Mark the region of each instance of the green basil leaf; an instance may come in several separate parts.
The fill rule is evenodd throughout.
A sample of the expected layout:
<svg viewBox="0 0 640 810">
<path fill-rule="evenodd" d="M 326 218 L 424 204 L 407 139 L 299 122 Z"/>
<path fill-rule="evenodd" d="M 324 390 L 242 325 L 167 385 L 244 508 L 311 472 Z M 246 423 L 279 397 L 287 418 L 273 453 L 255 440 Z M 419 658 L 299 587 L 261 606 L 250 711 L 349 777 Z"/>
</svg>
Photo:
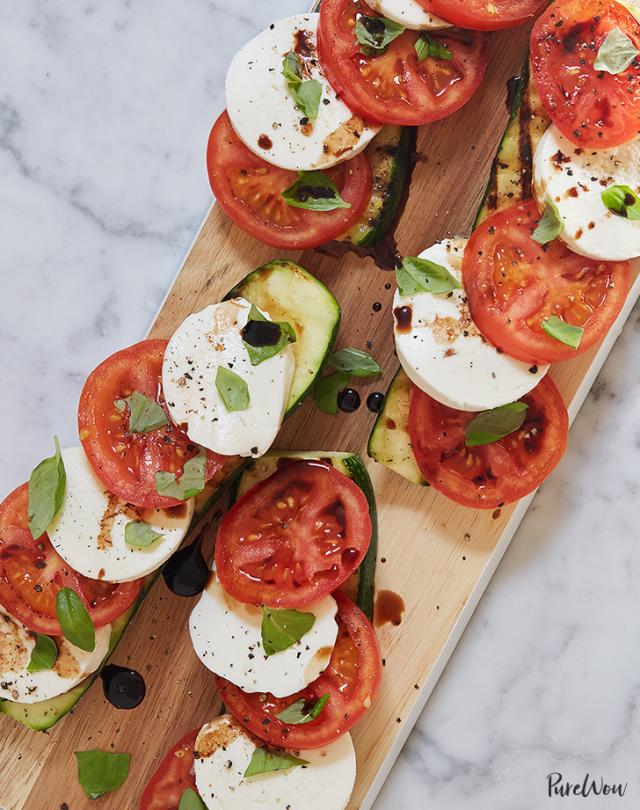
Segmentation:
<svg viewBox="0 0 640 810">
<path fill-rule="evenodd" d="M 87 652 L 95 650 L 95 628 L 91 619 L 78 594 L 72 589 L 68 587 L 62 587 L 58 593 L 56 599 L 56 614 L 64 636 L 70 643 Z"/>
<path fill-rule="evenodd" d="M 277 354 L 287 345 L 296 342 L 297 338 L 293 328 L 288 322 L 274 322 L 267 319 L 263 315 L 252 303 L 247 323 L 242 331 L 243 338 L 250 360 L 252 366 L 258 365 L 265 360 Z M 261 346 L 255 346 L 245 340 L 245 335 L 251 321 L 269 323 L 279 328 L 279 333 L 276 341 L 272 344 Z M 274 329 L 274 338 L 278 333 Z"/>
<path fill-rule="evenodd" d="M 244 778 L 269 772 L 286 769 L 297 766 L 306 765 L 310 763 L 284 750 L 259 747 L 254 750 L 251 761 L 244 774 Z"/>
<path fill-rule="evenodd" d="M 130 763 L 130 755 L 101 751 L 97 749 L 86 751 L 76 751 L 75 755 L 77 759 L 78 771 L 78 779 L 83 789 L 89 798 L 95 799 L 122 786 L 128 774 Z"/>
<path fill-rule="evenodd" d="M 248 386 L 245 380 L 237 374 L 225 366 L 219 366 L 216 376 L 215 384 L 225 406 L 228 411 L 242 411 L 248 408 L 250 400 Z"/>
<path fill-rule="evenodd" d="M 337 372 L 321 378 L 317 381 L 314 390 L 314 401 L 317 407 L 326 414 L 333 415 L 338 413 L 337 398 L 339 391 L 347 386 L 350 380 L 349 374 L 342 372 Z"/>
<path fill-rule="evenodd" d="M 545 244 L 553 240 L 564 230 L 565 224 L 563 219 L 558 210 L 556 205 L 550 201 L 545 201 L 545 210 L 536 228 L 531 237 L 532 239 L 540 244 Z"/>
<path fill-rule="evenodd" d="M 198 794 L 191 788 L 186 788 L 182 794 L 180 800 L 178 810 L 207 810 L 206 805 Z"/>
<path fill-rule="evenodd" d="M 613 74 L 618 74 L 626 70 L 640 52 L 629 37 L 624 34 L 620 28 L 616 26 L 606 37 L 599 49 L 594 64 L 595 71 L 603 71 Z"/>
<path fill-rule="evenodd" d="M 303 64 L 298 54 L 292 51 L 288 52 L 283 61 L 283 68 L 282 73 L 289 82 L 295 84 L 299 84 L 302 82 L 303 70 Z"/>
<path fill-rule="evenodd" d="M 332 354 L 329 359 L 329 365 L 337 371 L 346 373 L 360 378 L 373 376 L 381 374 L 381 369 L 373 357 L 362 351 L 349 347 L 347 347 Z"/>
<path fill-rule="evenodd" d="M 430 292 L 434 294 L 444 294 L 460 288 L 460 284 L 452 274 L 443 266 L 426 259 L 414 257 L 405 257 L 401 266 L 396 269 L 396 280 L 400 295 L 411 295 L 417 292 Z"/>
<path fill-rule="evenodd" d="M 207 450 L 199 445 L 197 453 L 184 464 L 182 475 L 177 479 L 175 474 L 167 471 L 156 472 L 155 481 L 156 492 L 160 495 L 171 497 L 181 500 L 186 500 L 198 494 L 204 489 L 207 457 Z"/>
<path fill-rule="evenodd" d="M 289 89 L 297 105 L 305 117 L 309 119 L 313 119 L 317 118 L 322 95 L 322 85 L 317 79 L 309 79 L 299 84 L 289 83 Z"/>
<path fill-rule="evenodd" d="M 294 207 L 317 211 L 328 211 L 340 208 L 350 208 L 351 204 L 343 200 L 334 182 L 325 174 L 321 171 L 303 171 L 298 173 L 298 179 L 290 186 L 281 193 L 286 203 Z"/>
<path fill-rule="evenodd" d="M 66 474 L 57 437 L 54 436 L 55 448 L 55 455 L 42 461 L 32 472 L 28 484 L 28 525 L 34 539 L 38 539 L 46 530 L 62 505 L 66 483 Z"/>
<path fill-rule="evenodd" d="M 551 315 L 548 319 L 542 321 L 542 327 L 545 333 L 568 346 L 577 349 L 579 346 L 584 328 L 568 324 L 563 321 L 555 315 Z"/>
<path fill-rule="evenodd" d="M 58 649 L 54 640 L 50 637 L 40 633 L 36 633 L 36 645 L 32 651 L 29 663 L 27 666 L 27 672 L 33 673 L 52 669 L 57 659 L 58 653 Z"/>
<path fill-rule="evenodd" d="M 521 402 L 515 402 L 479 413 L 467 426 L 465 433 L 465 442 L 467 446 L 477 446 L 492 443 L 520 428 L 524 421 L 526 415 L 527 405 Z"/>
<path fill-rule="evenodd" d="M 632 190 L 628 185 L 616 185 L 608 188 L 601 192 L 601 198 L 605 206 L 614 213 L 630 220 L 636 220 L 640 219 L 640 199 L 637 193 Z"/>
<path fill-rule="evenodd" d="M 141 521 L 130 521 L 125 525 L 124 534 L 125 542 L 132 546 L 141 548 L 151 546 L 157 540 L 163 537 L 163 534 L 155 532 L 148 523 Z"/>
<path fill-rule="evenodd" d="M 423 32 L 415 43 L 415 48 L 419 63 L 430 56 L 436 59 L 452 59 L 452 55 L 451 51 L 427 33 Z"/>
<path fill-rule="evenodd" d="M 122 411 L 128 405 L 130 410 L 129 419 L 129 433 L 146 433 L 168 424 L 169 420 L 159 403 L 137 391 L 134 391 L 129 397 L 115 401 L 116 407 Z"/>
<path fill-rule="evenodd" d="M 287 649 L 292 646 L 304 636 L 313 626 L 315 622 L 315 615 L 309 612 L 302 612 L 295 609 L 275 609 L 262 606 L 263 617 L 261 627 L 262 642 L 265 655 L 269 656 Z"/>
<path fill-rule="evenodd" d="M 302 698 L 289 705 L 275 716 L 284 723 L 292 724 L 296 725 L 306 723 L 318 717 L 328 700 L 331 694 L 327 693 L 309 707 L 309 702 Z"/>
<path fill-rule="evenodd" d="M 360 52 L 368 56 L 373 56 L 384 53 L 390 43 L 404 32 L 405 28 L 397 23 L 386 18 L 378 17 L 359 16 L 355 26 L 354 31 L 357 42 L 361 44 Z"/>
</svg>

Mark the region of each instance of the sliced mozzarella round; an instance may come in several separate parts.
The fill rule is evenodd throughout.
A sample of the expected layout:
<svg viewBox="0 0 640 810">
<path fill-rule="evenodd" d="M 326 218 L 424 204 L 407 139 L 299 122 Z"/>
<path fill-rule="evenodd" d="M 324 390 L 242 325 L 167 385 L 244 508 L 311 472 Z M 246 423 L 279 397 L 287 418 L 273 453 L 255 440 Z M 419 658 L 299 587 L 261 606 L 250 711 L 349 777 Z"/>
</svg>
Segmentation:
<svg viewBox="0 0 640 810">
<path fill-rule="evenodd" d="M 330 595 L 298 611 L 314 613 L 315 622 L 312 628 L 292 647 L 267 657 L 263 651 L 261 629 L 262 607 L 242 603 L 227 594 L 219 582 L 216 573 L 212 570 L 204 591 L 190 618 L 190 633 L 195 652 L 207 668 L 248 692 L 269 692 L 277 697 L 285 697 L 302 689 L 317 678 L 328 664 L 337 636 L 337 625 L 335 618 L 338 606 Z"/>
<path fill-rule="evenodd" d="M 62 454 L 67 479 L 63 505 L 46 531 L 57 552 L 77 571 L 90 578 L 110 582 L 125 582 L 135 580 L 155 570 L 167 560 L 180 544 L 190 524 L 194 507 L 192 499 L 173 508 L 157 509 L 134 506 L 114 495 L 97 479 L 82 447 L 66 448 Z M 143 524 L 159 536 L 147 546 L 134 545 L 125 538 L 125 527 L 131 522 Z"/>
<path fill-rule="evenodd" d="M 92 652 L 86 652 L 74 646 L 63 637 L 54 637 L 58 650 L 58 656 L 52 669 L 31 673 L 27 670 L 36 641 L 36 633 L 27 629 L 16 619 L 0 607 L 0 698 L 29 704 L 51 699 L 70 690 L 92 673 L 97 670 L 108 651 L 111 632 L 111 624 L 96 629 L 96 646 Z"/>
<path fill-rule="evenodd" d="M 574 251 L 589 258 L 608 260 L 624 260 L 640 255 L 640 220 L 630 220 L 609 210 L 602 200 L 601 193 L 610 186 L 626 185 L 636 192 L 640 192 L 640 136 L 620 147 L 598 150 L 588 150 L 575 146 L 552 124 L 543 135 L 534 154 L 534 194 L 539 208 L 542 212 L 546 201 L 554 202 L 566 225 L 558 237 Z"/>
<path fill-rule="evenodd" d="M 321 808 L 325 810 L 344 810 L 348 803 L 355 783 L 356 761 L 352 740 L 348 733 L 327 746 L 310 750 L 290 752 L 308 764 L 259 774 L 245 778 L 244 774 L 249 766 L 256 748 L 267 746 L 248 731 L 231 715 L 225 714 L 201 728 L 195 742 L 195 779 L 198 792 L 208 808 L 212 810 L 302 810 L 306 808 Z"/>
<path fill-rule="evenodd" d="M 242 330 L 249 318 L 252 305 L 241 297 L 208 306 L 203 312 L 190 315 L 173 334 L 166 349 L 163 367 L 163 385 L 166 401 L 173 421 L 184 429 L 193 441 L 222 455 L 261 456 L 270 447 L 282 423 L 295 367 L 295 358 L 292 347 L 288 345 L 275 355 L 253 367 L 242 336 Z M 249 406 L 244 410 L 228 411 L 216 386 L 216 375 L 221 366 L 231 370 L 246 382 L 249 393 Z"/>
<path fill-rule="evenodd" d="M 407 28 L 419 30 L 440 30 L 452 27 L 452 24 L 430 13 L 416 0 L 368 0 L 367 5 L 382 16 Z"/>
<path fill-rule="evenodd" d="M 250 150 L 276 166 L 299 171 L 326 168 L 349 158 L 363 150 L 381 127 L 366 121 L 351 111 L 330 86 L 319 65 L 316 48 L 316 33 L 319 13 L 291 16 L 276 22 L 240 49 L 230 64 L 225 81 L 225 104 L 234 130 Z M 296 52 L 303 65 L 303 81 L 315 80 L 321 83 L 322 93 L 317 118 L 308 120 L 297 105 L 288 86 L 289 80 L 283 74 L 283 61 L 289 52 Z"/>
<path fill-rule="evenodd" d="M 547 372 L 548 366 L 526 364 L 501 352 L 480 333 L 471 318 L 463 287 L 452 292 L 436 295 L 425 291 L 403 296 L 396 291 L 393 307 L 395 344 L 398 358 L 403 368 L 414 384 L 440 402 L 455 409 L 471 411 L 482 411 L 513 402 L 531 390 Z M 462 284 L 462 260 L 466 239 L 452 239 L 438 243 L 421 253 L 420 257 L 445 267 Z"/>
</svg>

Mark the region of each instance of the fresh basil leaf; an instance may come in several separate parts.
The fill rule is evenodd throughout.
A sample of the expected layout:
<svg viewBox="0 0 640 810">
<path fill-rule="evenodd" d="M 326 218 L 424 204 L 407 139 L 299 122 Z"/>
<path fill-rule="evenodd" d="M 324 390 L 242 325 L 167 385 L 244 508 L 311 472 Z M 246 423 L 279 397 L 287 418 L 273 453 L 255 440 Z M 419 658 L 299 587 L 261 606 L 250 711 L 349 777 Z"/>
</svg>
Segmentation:
<svg viewBox="0 0 640 810">
<path fill-rule="evenodd" d="M 225 366 L 219 366 L 216 376 L 215 384 L 225 406 L 228 411 L 242 411 L 248 408 L 250 400 L 248 386 L 245 380 L 237 374 Z"/>
<path fill-rule="evenodd" d="M 283 61 L 283 68 L 282 73 L 289 82 L 295 84 L 299 84 L 302 82 L 303 70 L 303 64 L 298 54 L 292 51 L 288 52 Z"/>
<path fill-rule="evenodd" d="M 640 52 L 629 37 L 623 33 L 621 29 L 616 26 L 606 37 L 599 49 L 593 66 L 596 71 L 603 71 L 613 74 L 618 74 L 626 70 Z"/>
<path fill-rule="evenodd" d="M 434 38 L 425 32 L 423 32 L 415 43 L 415 48 L 419 63 L 430 56 L 436 59 L 452 59 L 452 55 L 451 51 Z"/>
<path fill-rule="evenodd" d="M 637 193 L 632 190 L 628 185 L 616 185 L 608 188 L 601 192 L 601 197 L 605 206 L 614 213 L 630 220 L 636 220 L 640 219 L 640 199 Z"/>
<path fill-rule="evenodd" d="M 252 303 L 248 320 L 242 331 L 243 340 L 252 366 L 258 365 L 265 360 L 277 354 L 287 345 L 296 342 L 297 338 L 293 328 L 288 322 L 275 322 L 268 320 Z M 268 336 L 269 342 L 265 345 L 256 345 L 246 340 L 253 328 L 249 325 L 253 323 L 269 323 L 272 331 Z"/>
<path fill-rule="evenodd" d="M 287 649 L 292 646 L 304 636 L 313 626 L 315 622 L 315 615 L 309 612 L 302 612 L 295 609 L 280 609 L 268 608 L 263 605 L 262 609 L 263 615 L 261 627 L 262 642 L 265 655 L 269 656 Z"/>
<path fill-rule="evenodd" d="M 252 776 L 269 772 L 286 769 L 297 766 L 306 765 L 310 763 L 284 750 L 259 747 L 254 750 L 251 761 L 244 774 L 244 778 L 248 778 Z"/>
<path fill-rule="evenodd" d="M 186 788 L 180 798 L 178 810 L 207 810 L 206 805 L 198 794 L 191 788 Z"/>
<path fill-rule="evenodd" d="M 156 472 L 155 481 L 156 492 L 160 495 L 171 497 L 181 500 L 186 500 L 198 494 L 204 489 L 207 457 L 207 450 L 199 445 L 197 453 L 184 464 L 182 475 L 177 479 L 175 474 L 168 471 L 162 471 Z"/>
<path fill-rule="evenodd" d="M 32 472 L 28 484 L 28 525 L 34 539 L 38 539 L 46 530 L 62 505 L 66 483 L 66 474 L 57 437 L 54 435 L 55 449 L 55 455 L 42 461 Z"/>
<path fill-rule="evenodd" d="M 58 653 L 58 649 L 54 640 L 47 635 L 36 633 L 36 643 L 31 655 L 27 670 L 29 673 L 33 673 L 52 669 L 57 659 Z"/>
<path fill-rule="evenodd" d="M 70 643 L 87 652 L 95 650 L 95 628 L 91 619 L 78 594 L 72 589 L 68 587 L 62 587 L 58 593 L 56 599 L 56 614 L 64 636 Z"/>
<path fill-rule="evenodd" d="M 325 174 L 321 171 L 303 171 L 298 173 L 298 179 L 290 186 L 281 193 L 286 203 L 292 206 L 309 210 L 320 211 L 328 211 L 340 208 L 350 208 L 351 204 L 343 200 L 334 182 Z"/>
<path fill-rule="evenodd" d="M 545 244 L 553 240 L 564 230 L 565 224 L 563 219 L 558 210 L 557 206 L 552 201 L 546 201 L 544 212 L 535 230 L 531 236 L 532 239 L 540 244 Z"/>
<path fill-rule="evenodd" d="M 401 266 L 396 269 L 396 280 L 400 295 L 411 295 L 417 292 L 430 292 L 434 294 L 444 294 L 460 288 L 460 284 L 446 268 L 429 260 L 415 257 L 405 257 Z"/>
<path fill-rule="evenodd" d="M 289 89 L 297 105 L 305 117 L 309 119 L 313 119 L 317 118 L 322 95 L 322 85 L 317 79 L 310 79 L 298 84 L 289 83 Z"/>
<path fill-rule="evenodd" d="M 128 405 L 130 410 L 129 419 L 129 433 L 146 433 L 168 424 L 169 420 L 159 403 L 137 391 L 134 391 L 130 396 L 115 401 L 116 407 L 122 411 Z"/>
<path fill-rule="evenodd" d="M 390 43 L 404 32 L 405 28 L 397 23 L 386 18 L 376 17 L 358 16 L 354 31 L 357 42 L 361 44 L 360 52 L 368 56 L 383 54 Z"/>
<path fill-rule="evenodd" d="M 349 347 L 347 347 L 332 354 L 329 359 L 329 365 L 337 371 L 346 373 L 360 378 L 373 376 L 381 374 L 381 369 L 373 357 L 362 351 Z"/>
<path fill-rule="evenodd" d="M 314 401 L 317 407 L 326 414 L 333 415 L 338 413 L 337 396 L 339 391 L 347 386 L 350 380 L 349 374 L 342 372 L 337 372 L 320 378 L 317 382 L 314 389 Z"/>
<path fill-rule="evenodd" d="M 309 722 L 317 718 L 329 699 L 330 694 L 326 693 L 310 707 L 305 699 L 301 698 L 288 706 L 275 716 L 284 723 L 297 725 Z"/>
<path fill-rule="evenodd" d="M 132 546 L 141 548 L 151 546 L 157 540 L 163 537 L 163 534 L 155 532 L 148 523 L 141 521 L 130 521 L 125 525 L 124 534 L 125 542 Z"/>
<path fill-rule="evenodd" d="M 555 315 L 551 315 L 548 319 L 542 321 L 542 329 L 551 337 L 575 349 L 579 347 L 584 328 L 575 325 L 567 324 Z"/>
<path fill-rule="evenodd" d="M 520 428 L 524 421 L 526 415 L 527 405 L 521 402 L 515 402 L 479 413 L 467 426 L 465 433 L 465 440 L 466 446 L 475 446 L 488 444 L 498 440 Z"/>
<path fill-rule="evenodd" d="M 130 763 L 130 755 L 101 751 L 97 749 L 86 751 L 76 751 L 75 755 L 77 759 L 78 771 L 78 779 L 83 789 L 89 798 L 95 799 L 122 786 L 128 774 Z"/>
</svg>

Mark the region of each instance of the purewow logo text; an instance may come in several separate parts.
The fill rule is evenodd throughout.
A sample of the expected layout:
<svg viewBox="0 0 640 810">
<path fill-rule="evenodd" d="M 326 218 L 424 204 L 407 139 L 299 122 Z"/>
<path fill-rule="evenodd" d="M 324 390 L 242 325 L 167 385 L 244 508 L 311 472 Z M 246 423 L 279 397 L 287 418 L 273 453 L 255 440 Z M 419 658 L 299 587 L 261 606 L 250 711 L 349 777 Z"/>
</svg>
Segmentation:
<svg viewBox="0 0 640 810">
<path fill-rule="evenodd" d="M 548 797 L 559 796 L 579 796 L 586 797 L 590 795 L 614 795 L 623 796 L 627 788 L 627 783 L 614 785 L 610 785 L 604 782 L 603 778 L 597 779 L 592 779 L 588 773 L 581 783 L 571 783 L 568 781 L 563 781 L 563 777 L 561 773 L 554 772 L 547 776 L 548 792 Z"/>
</svg>

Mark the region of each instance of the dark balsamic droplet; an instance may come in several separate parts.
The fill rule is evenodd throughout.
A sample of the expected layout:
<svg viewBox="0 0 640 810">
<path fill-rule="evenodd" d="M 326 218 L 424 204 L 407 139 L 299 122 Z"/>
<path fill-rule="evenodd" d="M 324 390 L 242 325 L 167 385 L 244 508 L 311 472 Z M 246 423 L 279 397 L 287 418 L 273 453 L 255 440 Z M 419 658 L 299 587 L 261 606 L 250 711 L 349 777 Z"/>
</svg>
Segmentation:
<svg viewBox="0 0 640 810">
<path fill-rule="evenodd" d="M 382 304 L 379 302 L 375 302 L 373 305 L 373 311 L 377 312 L 381 311 L 382 307 Z"/>
<path fill-rule="evenodd" d="M 349 388 L 345 388 L 340 391 L 337 396 L 337 405 L 340 410 L 346 413 L 353 413 L 360 407 L 361 401 L 360 395 L 356 390 Z"/>
<path fill-rule="evenodd" d="M 263 321 L 249 320 L 241 331 L 243 340 L 250 345 L 257 348 L 277 345 L 280 339 L 282 331 L 280 326 L 276 323 L 268 321 Z"/>
<path fill-rule="evenodd" d="M 201 550 L 199 541 L 196 541 L 174 553 L 163 568 L 163 576 L 165 583 L 171 592 L 178 596 L 191 597 L 200 593 L 204 590 L 210 570 Z"/>
<path fill-rule="evenodd" d="M 108 663 L 103 669 L 101 673 L 104 694 L 107 699 L 116 709 L 132 709 L 140 705 L 146 694 L 146 686 L 143 676 L 135 670 Z"/>
<path fill-rule="evenodd" d="M 378 413 L 381 409 L 383 405 L 385 399 L 385 395 L 381 392 L 372 392 L 367 398 L 366 404 L 369 410 L 374 413 Z"/>
</svg>

